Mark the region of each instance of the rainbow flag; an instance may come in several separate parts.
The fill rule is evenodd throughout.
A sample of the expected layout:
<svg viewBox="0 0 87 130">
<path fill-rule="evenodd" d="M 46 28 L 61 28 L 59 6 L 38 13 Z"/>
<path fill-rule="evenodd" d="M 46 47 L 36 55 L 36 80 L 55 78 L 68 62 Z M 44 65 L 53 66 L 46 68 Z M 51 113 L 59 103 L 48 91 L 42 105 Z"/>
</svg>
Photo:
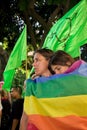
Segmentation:
<svg viewBox="0 0 87 130">
<path fill-rule="evenodd" d="M 34 80 L 28 79 L 27 81 L 26 94 L 24 104 L 24 110 L 27 115 L 28 115 L 28 119 L 29 123 L 33 124 L 38 130 L 87 130 L 87 63 L 82 61 L 83 60 L 79 60 L 74 63 L 67 72 L 63 74 L 55 75 L 45 78 L 46 77 L 41 77 Z"/>
</svg>

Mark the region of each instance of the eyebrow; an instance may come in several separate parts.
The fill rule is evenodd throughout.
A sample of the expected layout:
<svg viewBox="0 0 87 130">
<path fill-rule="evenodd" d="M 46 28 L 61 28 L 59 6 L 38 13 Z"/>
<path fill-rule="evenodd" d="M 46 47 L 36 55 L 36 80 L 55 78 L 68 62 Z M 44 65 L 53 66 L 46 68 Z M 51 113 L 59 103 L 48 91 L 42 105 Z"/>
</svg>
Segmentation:
<svg viewBox="0 0 87 130">
<path fill-rule="evenodd" d="M 62 68 L 57 66 L 56 65 L 55 69 L 60 70 Z"/>
</svg>

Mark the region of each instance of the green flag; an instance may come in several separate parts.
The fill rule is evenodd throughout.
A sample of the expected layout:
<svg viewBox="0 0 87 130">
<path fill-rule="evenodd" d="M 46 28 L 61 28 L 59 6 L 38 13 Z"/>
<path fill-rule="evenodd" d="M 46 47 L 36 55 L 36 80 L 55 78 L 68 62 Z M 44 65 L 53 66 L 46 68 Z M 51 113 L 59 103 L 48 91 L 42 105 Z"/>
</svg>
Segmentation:
<svg viewBox="0 0 87 130">
<path fill-rule="evenodd" d="M 16 43 L 10 56 L 7 64 L 3 74 L 4 80 L 4 82 L 3 89 L 7 89 L 5 90 L 9 91 L 11 86 L 12 82 L 15 72 L 16 68 L 20 67 L 22 63 L 22 61 L 27 59 L 27 41 L 26 28 L 26 24 L 21 34 Z"/>
<path fill-rule="evenodd" d="M 46 47 L 55 51 L 58 50 L 63 50 L 70 54 L 73 57 L 78 57 L 80 54 L 80 46 L 82 46 L 82 45 L 87 43 L 87 0 L 81 0 L 77 5 L 72 8 L 72 9 L 56 22 L 50 30 L 47 36 L 43 45 L 43 48 Z"/>
</svg>

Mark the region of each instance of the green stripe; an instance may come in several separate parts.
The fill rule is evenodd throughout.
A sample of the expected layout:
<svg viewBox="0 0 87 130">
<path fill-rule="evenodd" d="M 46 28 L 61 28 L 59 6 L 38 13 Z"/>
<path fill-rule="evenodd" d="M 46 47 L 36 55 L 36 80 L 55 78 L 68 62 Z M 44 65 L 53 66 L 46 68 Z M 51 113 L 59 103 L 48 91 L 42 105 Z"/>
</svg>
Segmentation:
<svg viewBox="0 0 87 130">
<path fill-rule="evenodd" d="M 32 81 L 27 82 L 26 95 L 26 96 L 30 96 L 31 95 L 35 96 L 39 98 L 46 98 L 57 97 L 61 97 L 75 95 L 87 94 L 87 77 L 85 77 L 77 75 L 68 75 L 70 76 L 65 76 L 61 78 L 51 79 L 53 80 L 47 80 L 47 82 L 35 83 L 31 80 Z M 54 88 L 55 86 L 55 90 Z"/>
</svg>

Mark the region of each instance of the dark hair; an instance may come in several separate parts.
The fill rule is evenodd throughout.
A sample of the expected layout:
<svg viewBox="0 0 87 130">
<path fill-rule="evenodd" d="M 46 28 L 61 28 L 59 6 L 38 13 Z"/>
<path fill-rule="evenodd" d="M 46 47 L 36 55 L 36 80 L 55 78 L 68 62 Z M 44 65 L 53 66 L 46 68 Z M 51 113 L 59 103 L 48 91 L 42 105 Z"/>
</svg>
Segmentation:
<svg viewBox="0 0 87 130">
<path fill-rule="evenodd" d="M 61 50 L 59 50 L 53 54 L 49 62 L 49 69 L 51 69 L 51 65 L 60 65 L 64 66 L 68 64 L 66 63 L 69 62 L 71 63 L 70 66 L 75 62 L 74 58 L 73 58 L 67 53 Z"/>
<path fill-rule="evenodd" d="M 34 52 L 33 57 L 36 53 L 40 53 L 44 58 L 45 56 L 46 61 L 47 59 L 48 61 L 53 54 L 53 51 L 49 49 L 45 48 L 41 48 L 43 49 L 39 49 Z"/>
<path fill-rule="evenodd" d="M 6 90 L 2 90 L 0 91 L 1 93 L 1 97 L 4 97 L 7 92 Z"/>
<path fill-rule="evenodd" d="M 21 95 L 22 93 L 22 87 L 18 87 L 20 86 L 16 87 L 12 87 L 11 90 L 12 88 L 16 91 Z"/>
</svg>

